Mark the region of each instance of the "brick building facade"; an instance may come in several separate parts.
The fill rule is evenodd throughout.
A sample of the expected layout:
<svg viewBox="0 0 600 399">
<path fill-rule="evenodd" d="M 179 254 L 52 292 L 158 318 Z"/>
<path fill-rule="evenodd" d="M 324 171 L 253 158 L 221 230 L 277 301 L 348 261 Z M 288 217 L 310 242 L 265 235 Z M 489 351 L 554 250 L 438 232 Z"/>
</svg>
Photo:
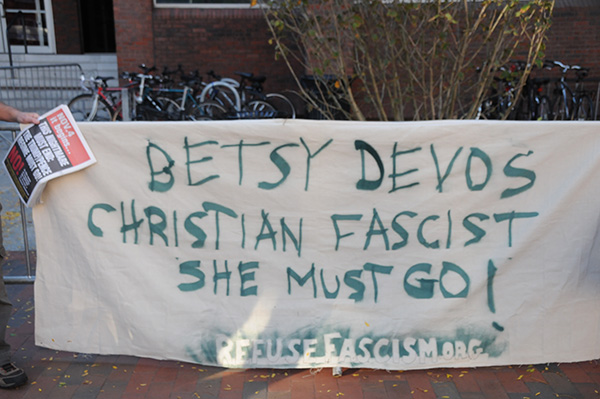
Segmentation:
<svg viewBox="0 0 600 399">
<path fill-rule="evenodd" d="M 91 2 L 80 0 L 52 0 L 56 54 L 81 54 L 92 51 L 116 51 L 119 71 L 139 71 L 138 64 L 154 65 L 161 69 L 165 66 L 174 69 L 180 63 L 186 71 L 197 70 L 204 75 L 209 69 L 225 76 L 231 76 L 236 70 L 268 75 L 267 88 L 277 90 L 293 85 L 286 64 L 275 58 L 273 46 L 269 44 L 270 35 L 261 11 L 254 8 L 158 7 L 154 5 L 153 0 L 95 0 Z M 549 32 L 546 53 L 548 59 L 557 59 L 569 64 L 576 64 L 591 67 L 591 77 L 600 77 L 600 0 L 556 0 L 553 24 Z M 89 44 L 106 37 L 105 42 Z"/>
<path fill-rule="evenodd" d="M 600 77 L 600 0 L 557 0 L 551 28 L 548 35 L 546 55 L 548 59 L 562 60 L 565 64 L 575 64 L 591 68 L 593 76 Z"/>
<path fill-rule="evenodd" d="M 283 62 L 275 60 L 274 48 L 269 43 L 269 32 L 262 13 L 259 9 L 239 8 L 214 9 L 210 8 L 154 8 L 151 0 L 142 1 L 132 0 L 114 0 L 117 53 L 120 70 L 135 71 L 140 63 L 155 65 L 160 69 L 166 66 L 174 70 L 181 63 L 185 71 L 196 70 L 203 74 L 210 70 L 225 76 L 233 76 L 235 71 L 251 72 L 269 76 L 268 84 L 278 86 L 285 86 L 289 74 L 286 66 Z"/>
<path fill-rule="evenodd" d="M 230 9 L 195 8 L 154 8 L 152 0 L 114 0 L 117 57 L 120 70 L 134 71 L 140 63 L 161 67 L 168 66 L 174 69 L 180 62 L 186 70 L 198 69 L 202 74 L 211 69 L 223 75 L 230 75 L 239 70 L 269 75 L 269 87 L 289 87 L 289 73 L 285 63 L 275 59 L 273 47 L 267 43 L 270 35 L 260 10 L 244 8 Z M 552 25 L 548 35 L 546 53 L 548 59 L 557 59 L 569 64 L 577 64 L 592 68 L 591 75 L 600 77 L 600 0 L 557 0 Z"/>
</svg>

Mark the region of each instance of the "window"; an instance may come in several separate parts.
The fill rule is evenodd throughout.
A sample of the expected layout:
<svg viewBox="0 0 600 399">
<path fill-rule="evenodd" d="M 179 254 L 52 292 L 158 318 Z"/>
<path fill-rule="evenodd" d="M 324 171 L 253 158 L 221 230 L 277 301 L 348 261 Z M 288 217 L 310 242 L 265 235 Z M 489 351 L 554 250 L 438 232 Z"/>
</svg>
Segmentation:
<svg viewBox="0 0 600 399">
<path fill-rule="evenodd" d="M 48 53 L 54 51 L 54 36 L 51 9 L 51 0 L 5 0 L 3 3 L 3 16 L 1 26 L 3 32 L 2 39 L 2 47 L 5 52 L 9 43 L 11 47 L 11 51 L 16 52 L 24 52 L 26 47 L 28 52 L 35 53 Z"/>
<path fill-rule="evenodd" d="M 155 7 L 202 7 L 225 8 L 243 8 L 250 7 L 250 0 L 154 0 Z"/>
</svg>

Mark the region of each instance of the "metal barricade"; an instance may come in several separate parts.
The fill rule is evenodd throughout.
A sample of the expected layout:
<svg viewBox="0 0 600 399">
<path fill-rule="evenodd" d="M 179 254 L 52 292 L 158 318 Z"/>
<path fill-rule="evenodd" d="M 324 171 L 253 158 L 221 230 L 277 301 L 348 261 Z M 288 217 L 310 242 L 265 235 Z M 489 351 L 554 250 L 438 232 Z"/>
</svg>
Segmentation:
<svg viewBox="0 0 600 399">
<path fill-rule="evenodd" d="M 23 66 L 11 67 L 0 67 L 0 101 L 8 104 L 24 111 L 36 112 L 41 114 L 61 104 L 67 103 L 73 97 L 81 93 L 80 78 L 83 71 L 79 64 L 58 64 L 54 65 Z"/>
<path fill-rule="evenodd" d="M 26 275 L 21 275 L 1 276 L 6 284 L 29 284 L 35 282 L 35 275 L 33 271 L 33 266 L 31 262 L 30 244 L 27 226 L 28 221 L 27 210 L 22 201 L 19 201 L 20 218 L 23 237 L 23 246 L 25 253 L 25 257 Z M 12 139 L 11 142 L 15 140 L 16 136 L 20 130 L 20 125 L 16 123 L 6 123 L 2 122 L 0 125 L 0 133 L 10 135 Z M 6 240 L 6 231 L 3 231 L 5 238 Z"/>
<path fill-rule="evenodd" d="M 600 100 L 600 83 L 599 81 L 596 94 L 594 110 L 594 120 L 598 120 L 600 116 L 599 114 Z"/>
</svg>

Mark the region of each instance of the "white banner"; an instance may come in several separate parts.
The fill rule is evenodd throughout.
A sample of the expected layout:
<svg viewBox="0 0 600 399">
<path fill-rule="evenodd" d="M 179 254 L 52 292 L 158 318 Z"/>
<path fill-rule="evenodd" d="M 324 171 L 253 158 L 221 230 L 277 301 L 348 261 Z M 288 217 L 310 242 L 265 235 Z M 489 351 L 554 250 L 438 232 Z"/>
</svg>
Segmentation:
<svg viewBox="0 0 600 399">
<path fill-rule="evenodd" d="M 252 121 L 177 123 L 81 123 L 80 128 L 96 156 L 97 164 L 49 183 L 33 213 L 39 259 L 35 286 L 37 345 L 75 352 L 131 355 L 234 367 L 308 368 L 333 366 L 405 369 L 580 361 L 600 358 L 600 254 L 598 227 L 600 216 L 600 123 L 449 121 L 414 123 L 375 123 L 264 120 Z"/>
</svg>

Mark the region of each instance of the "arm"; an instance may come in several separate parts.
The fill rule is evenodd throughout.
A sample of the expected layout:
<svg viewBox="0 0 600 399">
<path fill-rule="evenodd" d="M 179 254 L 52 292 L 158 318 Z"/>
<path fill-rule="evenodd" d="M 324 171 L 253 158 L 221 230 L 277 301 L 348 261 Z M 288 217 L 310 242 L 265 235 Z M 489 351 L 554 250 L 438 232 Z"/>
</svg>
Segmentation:
<svg viewBox="0 0 600 399">
<path fill-rule="evenodd" d="M 36 113 L 28 112 L 24 112 L 19 110 L 15 108 L 0 102 L 0 120 L 11 122 L 15 122 L 25 124 L 31 123 L 35 124 L 39 124 L 39 115 Z"/>
</svg>

